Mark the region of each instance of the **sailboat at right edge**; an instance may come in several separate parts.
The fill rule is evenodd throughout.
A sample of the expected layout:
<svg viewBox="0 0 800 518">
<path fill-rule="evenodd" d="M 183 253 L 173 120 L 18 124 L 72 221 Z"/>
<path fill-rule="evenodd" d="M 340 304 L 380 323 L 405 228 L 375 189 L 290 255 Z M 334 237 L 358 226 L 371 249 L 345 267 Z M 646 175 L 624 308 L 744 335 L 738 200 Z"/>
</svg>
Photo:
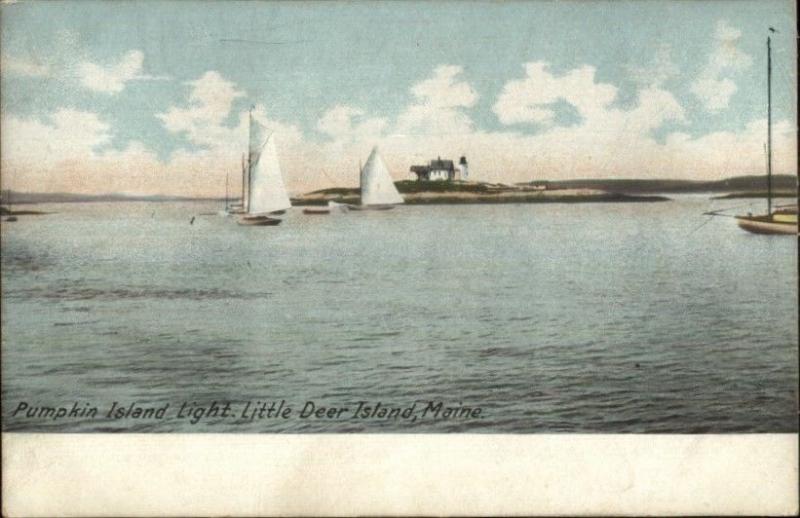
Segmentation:
<svg viewBox="0 0 800 518">
<path fill-rule="evenodd" d="M 767 106 L 768 110 L 767 127 L 767 210 L 766 214 L 756 215 L 749 214 L 735 216 L 739 227 L 749 232 L 760 234 L 783 234 L 796 235 L 798 231 L 798 221 L 797 206 L 779 208 L 773 212 L 772 207 L 772 151 L 771 147 L 772 139 L 771 110 L 771 41 L 768 35 L 767 42 Z"/>
</svg>

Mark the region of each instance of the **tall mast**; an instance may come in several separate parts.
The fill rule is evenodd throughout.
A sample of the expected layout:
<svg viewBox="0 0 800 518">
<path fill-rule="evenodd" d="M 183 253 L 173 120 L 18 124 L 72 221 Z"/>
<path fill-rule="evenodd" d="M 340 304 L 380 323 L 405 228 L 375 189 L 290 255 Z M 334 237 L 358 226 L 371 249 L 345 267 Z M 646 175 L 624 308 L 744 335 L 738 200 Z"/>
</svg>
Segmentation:
<svg viewBox="0 0 800 518">
<path fill-rule="evenodd" d="M 245 207 L 245 211 L 249 213 L 249 188 L 251 180 L 252 172 L 252 130 L 253 122 L 252 113 L 253 107 L 251 106 L 249 113 L 248 136 L 248 147 L 247 170 L 247 174 L 248 196 L 247 202 Z"/>
<path fill-rule="evenodd" d="M 768 199 L 767 197 L 768 209 L 767 214 L 771 216 L 772 194 L 772 180 L 771 176 L 772 172 L 771 167 L 771 143 L 772 137 L 771 114 L 771 52 L 770 37 L 768 36 L 767 41 L 768 61 L 767 59 L 768 69 L 767 81 L 768 83 L 768 94 L 767 98 L 768 116 L 767 120 L 768 124 L 767 155 L 767 177 Z"/>
<path fill-rule="evenodd" d="M 245 191 L 246 185 L 246 174 L 245 159 L 245 155 L 243 152 L 241 159 L 241 168 L 242 172 L 241 191 L 242 191 L 241 198 L 241 203 L 243 209 L 246 197 Z"/>
<path fill-rule="evenodd" d="M 226 172 L 225 196 L 225 210 L 227 211 L 229 207 L 229 172 Z"/>
</svg>

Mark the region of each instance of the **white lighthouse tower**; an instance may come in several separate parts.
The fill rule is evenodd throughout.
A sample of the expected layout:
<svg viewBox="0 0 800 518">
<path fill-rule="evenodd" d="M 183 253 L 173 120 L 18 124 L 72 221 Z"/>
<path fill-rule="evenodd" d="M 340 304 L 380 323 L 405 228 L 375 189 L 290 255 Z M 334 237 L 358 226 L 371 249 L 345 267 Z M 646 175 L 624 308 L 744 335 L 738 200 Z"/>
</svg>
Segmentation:
<svg viewBox="0 0 800 518">
<path fill-rule="evenodd" d="M 468 178 L 469 171 L 468 170 L 468 164 L 465 156 L 461 156 L 458 165 L 460 179 L 466 181 Z"/>
</svg>

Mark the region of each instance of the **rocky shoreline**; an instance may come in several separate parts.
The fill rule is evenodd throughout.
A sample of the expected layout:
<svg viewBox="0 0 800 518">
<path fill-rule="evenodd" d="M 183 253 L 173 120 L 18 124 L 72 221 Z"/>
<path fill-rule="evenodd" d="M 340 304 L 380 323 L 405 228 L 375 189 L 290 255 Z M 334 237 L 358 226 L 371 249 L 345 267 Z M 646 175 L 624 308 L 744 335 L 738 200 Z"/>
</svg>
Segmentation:
<svg viewBox="0 0 800 518">
<path fill-rule="evenodd" d="M 460 183 L 448 184 L 444 182 L 397 182 L 396 184 L 407 205 L 475 204 L 530 203 L 582 203 L 605 202 L 654 202 L 667 201 L 671 198 L 657 195 L 637 195 L 612 192 L 596 189 L 559 189 L 547 190 L 523 186 L 510 186 L 498 184 L 470 183 Z M 350 204 L 358 204 L 360 200 L 359 190 L 355 188 L 333 188 L 307 193 L 291 199 L 292 204 L 298 206 L 326 205 L 329 201 Z"/>
</svg>

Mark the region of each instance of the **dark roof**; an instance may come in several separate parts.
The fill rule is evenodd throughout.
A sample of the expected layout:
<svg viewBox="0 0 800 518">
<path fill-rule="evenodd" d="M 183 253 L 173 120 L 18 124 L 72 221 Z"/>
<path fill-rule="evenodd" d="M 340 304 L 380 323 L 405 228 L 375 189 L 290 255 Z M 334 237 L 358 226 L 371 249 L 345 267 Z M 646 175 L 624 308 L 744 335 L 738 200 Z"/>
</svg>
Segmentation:
<svg viewBox="0 0 800 518">
<path fill-rule="evenodd" d="M 430 161 L 430 170 L 454 170 L 454 165 L 452 160 L 444 160 L 439 159 Z"/>
<path fill-rule="evenodd" d="M 410 167 L 410 171 L 416 173 L 427 173 L 433 170 L 443 170 L 454 171 L 455 169 L 453 160 L 443 160 L 440 158 L 431 160 L 428 165 L 413 165 Z M 463 157 L 461 163 L 465 163 L 465 158 Z"/>
</svg>

